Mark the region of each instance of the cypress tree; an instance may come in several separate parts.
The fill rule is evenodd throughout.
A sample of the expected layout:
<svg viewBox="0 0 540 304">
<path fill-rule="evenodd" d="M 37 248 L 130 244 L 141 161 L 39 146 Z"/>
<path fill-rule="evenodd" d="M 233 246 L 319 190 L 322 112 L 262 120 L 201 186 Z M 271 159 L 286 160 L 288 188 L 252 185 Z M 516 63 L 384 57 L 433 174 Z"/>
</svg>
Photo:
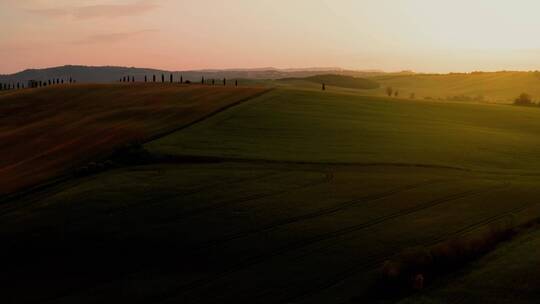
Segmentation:
<svg viewBox="0 0 540 304">
<path fill-rule="evenodd" d="M 201 80 L 201 84 L 205 84 L 205 82 L 204 75 Z"/>
<path fill-rule="evenodd" d="M 226 86 L 226 78 L 224 78 L 223 81 L 223 85 Z"/>
<path fill-rule="evenodd" d="M 17 83 L 17 89 L 20 89 L 20 85 L 21 84 Z"/>
<path fill-rule="evenodd" d="M 3 90 L 3 85 L 4 84 L 0 83 L 0 91 Z"/>
<path fill-rule="evenodd" d="M 57 78 L 57 84 L 61 83 L 60 82 L 60 79 Z"/>
<path fill-rule="evenodd" d="M 238 87 L 238 80 L 235 80 L 235 87 Z"/>
<path fill-rule="evenodd" d="M 153 82 L 156 82 L 156 76 L 154 73 L 153 78 Z"/>
<path fill-rule="evenodd" d="M 135 77 L 133 75 L 132 77 L 132 81 L 134 84 L 135 80 Z"/>
<path fill-rule="evenodd" d="M 147 81 L 147 76 L 145 74 L 144 79 L 145 84 Z"/>
<path fill-rule="evenodd" d="M 325 83 L 322 83 L 322 89 L 324 92 L 326 88 L 325 87 Z"/>
<path fill-rule="evenodd" d="M 181 74 L 180 79 L 180 83 L 184 84 L 183 83 L 183 77 Z"/>
<path fill-rule="evenodd" d="M 173 83 L 173 75 L 171 72 L 170 77 L 170 83 Z"/>
<path fill-rule="evenodd" d="M 61 79 L 61 83 L 64 84 L 64 79 Z"/>
<path fill-rule="evenodd" d="M 212 79 L 212 85 L 215 85 L 215 79 Z"/>
<path fill-rule="evenodd" d="M 165 77 L 163 73 L 161 76 L 162 83 L 166 82 L 165 81 Z"/>
</svg>

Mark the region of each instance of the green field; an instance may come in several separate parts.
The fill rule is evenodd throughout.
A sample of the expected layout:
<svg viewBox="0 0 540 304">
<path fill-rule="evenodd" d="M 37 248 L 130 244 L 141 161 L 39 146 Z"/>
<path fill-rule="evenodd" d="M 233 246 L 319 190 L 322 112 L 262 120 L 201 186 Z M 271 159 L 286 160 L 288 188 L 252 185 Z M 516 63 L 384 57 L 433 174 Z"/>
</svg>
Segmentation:
<svg viewBox="0 0 540 304">
<path fill-rule="evenodd" d="M 228 109 L 181 130 L 149 142 L 143 146 L 154 158 L 152 163 L 123 167 L 61 183 L 24 197 L 0 205 L 0 237 L 6 245 L 0 256 L 10 262 L 0 276 L 1 290 L 0 300 L 16 303 L 319 303 L 378 302 L 379 298 L 366 298 L 383 262 L 408 248 L 433 245 L 452 238 L 479 234 L 510 218 L 517 225 L 540 216 L 540 136 L 540 113 L 537 109 L 498 105 L 438 102 L 362 96 L 359 90 L 331 88 L 323 92 L 311 85 L 301 86 L 297 83 L 278 88 Z M 447 294 L 433 289 L 433 299 L 445 299 Z M 533 243 L 523 251 L 539 247 Z"/>
<path fill-rule="evenodd" d="M 402 304 L 421 303 L 478 303 L 482 302 L 497 303 L 533 303 L 538 301 L 539 294 L 538 290 L 539 282 L 538 270 L 540 266 L 540 258 L 537 253 L 540 246 L 540 234 L 538 230 L 522 236 L 511 242 L 502 246 L 450 280 L 448 279 L 435 285 L 433 289 L 422 295 L 412 297 L 401 302 Z"/>
<path fill-rule="evenodd" d="M 144 141 L 190 124 L 210 114 L 262 93 L 265 91 L 258 88 L 233 88 L 151 84 L 115 85 L 60 85 L 32 90 L 8 91 L 0 96 L 0 156 L 0 195 L 8 194 L 54 178 L 78 167 L 107 155 L 120 146 L 137 141 Z"/>
<path fill-rule="evenodd" d="M 385 75 L 368 78 L 379 83 L 381 87 L 379 94 L 384 96 L 384 88 L 391 87 L 400 91 L 400 96 L 408 98 L 411 93 L 415 93 L 416 98 L 425 98 L 440 99 L 444 100 L 451 99 L 466 101 L 467 98 L 474 99 L 478 97 L 484 102 L 499 103 L 510 103 L 522 93 L 528 93 L 536 100 L 540 99 L 540 73 L 536 72 L 496 72 L 492 73 L 447 74 L 434 75 L 424 74 Z"/>
</svg>

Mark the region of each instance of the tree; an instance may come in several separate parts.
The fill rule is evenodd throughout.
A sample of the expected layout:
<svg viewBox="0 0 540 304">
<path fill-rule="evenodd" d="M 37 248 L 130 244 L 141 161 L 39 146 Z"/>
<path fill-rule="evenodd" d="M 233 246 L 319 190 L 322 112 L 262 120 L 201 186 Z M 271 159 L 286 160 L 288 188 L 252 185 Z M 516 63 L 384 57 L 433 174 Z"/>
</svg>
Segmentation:
<svg viewBox="0 0 540 304">
<path fill-rule="evenodd" d="M 325 91 L 326 90 L 325 83 L 322 83 L 322 90 Z"/>
<path fill-rule="evenodd" d="M 183 79 L 183 75 L 181 75 L 180 78 L 180 83 L 183 84 L 184 83 Z"/>
<path fill-rule="evenodd" d="M 215 79 L 212 79 L 212 85 L 215 85 Z"/>
<path fill-rule="evenodd" d="M 226 82 L 227 82 L 225 77 L 223 80 L 223 85 L 226 86 Z"/>
<path fill-rule="evenodd" d="M 393 95 L 393 88 L 391 87 L 387 87 L 386 90 L 387 95 L 390 97 Z"/>
<path fill-rule="evenodd" d="M 397 89 L 394 93 L 394 96 L 397 97 L 399 96 L 399 92 Z"/>
<path fill-rule="evenodd" d="M 525 93 L 521 93 L 519 97 L 514 100 L 514 104 L 517 105 L 525 105 L 525 106 L 529 105 L 533 105 L 532 99 L 531 96 Z"/>
<path fill-rule="evenodd" d="M 173 83 L 173 75 L 171 72 L 170 77 L 170 83 Z"/>
<path fill-rule="evenodd" d="M 134 84 L 135 80 L 135 77 L 133 75 L 132 77 L 132 81 Z"/>
<path fill-rule="evenodd" d="M 410 99 L 415 99 L 415 93 L 411 93 L 410 95 Z"/>
<path fill-rule="evenodd" d="M 156 76 L 154 73 L 153 78 L 153 82 L 156 82 Z"/>
<path fill-rule="evenodd" d="M 165 81 L 165 77 L 163 73 L 161 76 L 162 83 L 166 82 Z"/>
<path fill-rule="evenodd" d="M 147 81 L 147 76 L 145 74 L 144 79 L 145 84 Z"/>
<path fill-rule="evenodd" d="M 238 87 L 238 80 L 235 80 L 235 87 Z"/>
</svg>

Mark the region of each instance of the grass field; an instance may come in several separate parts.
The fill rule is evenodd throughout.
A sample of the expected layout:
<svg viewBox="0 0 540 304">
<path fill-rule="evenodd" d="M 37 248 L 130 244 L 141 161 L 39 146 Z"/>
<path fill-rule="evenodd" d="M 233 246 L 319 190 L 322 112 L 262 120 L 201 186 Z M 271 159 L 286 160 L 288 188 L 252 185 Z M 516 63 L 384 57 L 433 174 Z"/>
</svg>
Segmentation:
<svg viewBox="0 0 540 304">
<path fill-rule="evenodd" d="M 510 103 L 522 93 L 528 93 L 536 100 L 540 99 L 540 74 L 536 72 L 497 72 L 495 73 L 451 74 L 437 75 L 413 74 L 376 76 L 368 78 L 377 82 L 382 86 L 378 94 L 383 96 L 385 87 L 392 87 L 400 91 L 400 96 L 408 98 L 411 93 L 415 93 L 416 97 L 422 99 L 429 97 L 436 99 L 444 99 L 453 98 L 459 100 L 466 101 L 463 96 L 473 99 L 479 96 L 486 102 L 499 103 Z"/>
<path fill-rule="evenodd" d="M 144 147 L 158 158 L 156 163 L 120 168 L 68 181 L 0 206 L 0 237 L 5 245 L 0 258 L 10 262 L 0 276 L 2 302 L 13 303 L 250 303 L 320 303 L 379 302 L 369 292 L 382 262 L 409 248 L 433 245 L 448 239 L 479 234 L 502 222 L 522 223 L 540 216 L 539 152 L 540 110 L 512 106 L 416 101 L 359 96 L 356 91 L 332 88 L 324 93 L 311 88 L 295 88 L 291 85 L 273 90 L 176 132 L 147 143 Z"/>
<path fill-rule="evenodd" d="M 364 97 L 336 91 L 324 93 L 312 91 L 283 89 L 271 92 L 254 100 L 209 119 L 186 130 L 150 143 L 146 147 L 157 153 L 183 155 L 197 155 L 282 161 L 346 163 L 381 163 L 430 165 L 479 170 L 506 170 L 516 172 L 538 172 L 540 165 L 537 158 L 540 153 L 540 110 L 508 106 L 397 100 L 384 98 Z"/>
<path fill-rule="evenodd" d="M 466 270 L 453 277 L 437 284 L 433 289 L 420 296 L 415 296 L 400 302 L 404 304 L 417 303 L 478 303 L 482 302 L 497 303 L 533 303 L 538 301 L 539 294 L 538 289 L 540 285 L 538 271 L 540 264 L 538 253 L 540 246 L 540 231 L 533 231 L 503 246 L 476 263 Z"/>
<path fill-rule="evenodd" d="M 0 156 L 0 195 L 39 183 L 56 176 L 85 162 L 107 154 L 117 147 L 133 141 L 141 141 L 191 123 L 213 112 L 260 93 L 261 89 L 208 88 L 196 86 L 184 87 L 177 85 L 91 85 L 59 86 L 29 90 L 3 92 L 0 96 Z"/>
</svg>

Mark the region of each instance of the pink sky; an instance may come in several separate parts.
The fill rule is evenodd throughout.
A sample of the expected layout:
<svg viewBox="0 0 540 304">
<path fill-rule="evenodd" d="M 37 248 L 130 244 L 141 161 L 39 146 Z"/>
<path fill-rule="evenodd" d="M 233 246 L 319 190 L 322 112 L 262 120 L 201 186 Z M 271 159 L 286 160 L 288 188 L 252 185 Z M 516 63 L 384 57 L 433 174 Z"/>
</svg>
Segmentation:
<svg viewBox="0 0 540 304">
<path fill-rule="evenodd" d="M 453 1 L 427 0 L 198 0 L 0 0 L 0 73 L 10 73 L 29 68 L 38 68 L 69 64 L 134 66 L 178 70 L 210 68 L 245 68 L 268 67 L 290 68 L 332 66 L 354 69 L 411 70 L 433 72 L 483 70 L 540 70 L 540 41 L 534 38 L 538 33 L 540 22 L 536 15 L 540 8 L 537 0 L 457 0 Z"/>
</svg>

